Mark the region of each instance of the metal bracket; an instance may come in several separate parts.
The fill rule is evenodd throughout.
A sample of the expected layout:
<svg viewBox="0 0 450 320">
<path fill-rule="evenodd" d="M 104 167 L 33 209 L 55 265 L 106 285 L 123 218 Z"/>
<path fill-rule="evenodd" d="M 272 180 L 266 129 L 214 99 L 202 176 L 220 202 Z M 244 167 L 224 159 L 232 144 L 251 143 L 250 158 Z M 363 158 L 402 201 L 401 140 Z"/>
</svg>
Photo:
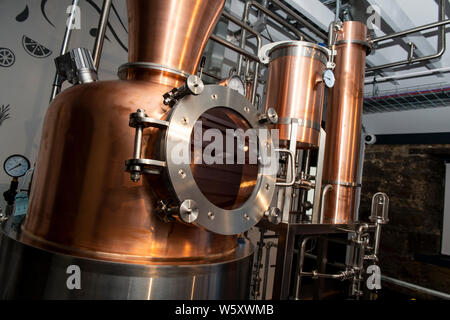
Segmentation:
<svg viewBox="0 0 450 320">
<path fill-rule="evenodd" d="M 61 85 L 66 80 L 74 85 L 93 82 L 98 80 L 97 72 L 90 52 L 84 48 L 76 48 L 63 55 L 56 58 L 55 61 L 57 72 L 59 79 Z"/>
<path fill-rule="evenodd" d="M 149 118 L 142 109 L 138 109 L 136 113 L 130 114 L 129 126 L 135 128 L 136 130 L 134 146 L 134 158 L 125 161 L 126 171 L 130 173 L 130 177 L 133 182 L 139 182 L 142 173 L 149 174 L 159 174 L 162 168 L 166 168 L 166 162 L 158 160 L 148 159 L 141 159 L 142 147 L 142 141 L 143 129 L 150 127 L 164 129 L 169 126 L 169 122 L 157 119 Z"/>
</svg>

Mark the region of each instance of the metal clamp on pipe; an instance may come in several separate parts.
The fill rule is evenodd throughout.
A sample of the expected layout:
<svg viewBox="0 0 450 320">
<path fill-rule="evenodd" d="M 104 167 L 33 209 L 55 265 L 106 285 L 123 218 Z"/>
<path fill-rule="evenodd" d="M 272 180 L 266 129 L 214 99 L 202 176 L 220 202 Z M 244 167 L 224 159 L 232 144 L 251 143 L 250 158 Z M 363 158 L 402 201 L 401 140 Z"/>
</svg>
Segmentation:
<svg viewBox="0 0 450 320">
<path fill-rule="evenodd" d="M 130 114 L 129 126 L 135 128 L 136 130 L 134 146 L 134 158 L 126 161 L 126 171 L 130 173 L 130 177 L 133 182 L 139 182 L 142 173 L 151 174 L 159 174 L 162 168 L 166 167 L 166 162 L 152 159 L 141 159 L 142 147 L 142 141 L 143 129 L 150 127 L 164 129 L 169 126 L 169 122 L 147 117 L 143 109 L 138 109 L 136 113 Z"/>
</svg>

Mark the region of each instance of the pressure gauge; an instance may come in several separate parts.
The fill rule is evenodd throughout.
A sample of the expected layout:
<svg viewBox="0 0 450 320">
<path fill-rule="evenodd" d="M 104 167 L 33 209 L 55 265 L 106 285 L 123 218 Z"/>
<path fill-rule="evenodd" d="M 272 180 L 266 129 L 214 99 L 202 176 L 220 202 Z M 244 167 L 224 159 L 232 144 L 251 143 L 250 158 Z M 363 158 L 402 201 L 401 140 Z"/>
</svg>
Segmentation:
<svg viewBox="0 0 450 320">
<path fill-rule="evenodd" d="M 26 173 L 30 168 L 30 164 L 29 160 L 25 157 L 21 155 L 12 155 L 7 158 L 4 163 L 4 169 L 6 173 L 7 174 L 12 177 L 15 178 L 21 177 L 25 175 Z"/>
<path fill-rule="evenodd" d="M 332 88 L 334 86 L 335 82 L 335 77 L 333 72 L 331 69 L 327 69 L 324 71 L 323 78 L 325 84 L 328 88 Z"/>
<path fill-rule="evenodd" d="M 219 84 L 230 88 L 231 89 L 236 91 L 242 95 L 246 96 L 245 95 L 245 86 L 243 82 L 239 76 L 237 75 L 233 75 L 228 78 L 220 82 Z"/>
</svg>

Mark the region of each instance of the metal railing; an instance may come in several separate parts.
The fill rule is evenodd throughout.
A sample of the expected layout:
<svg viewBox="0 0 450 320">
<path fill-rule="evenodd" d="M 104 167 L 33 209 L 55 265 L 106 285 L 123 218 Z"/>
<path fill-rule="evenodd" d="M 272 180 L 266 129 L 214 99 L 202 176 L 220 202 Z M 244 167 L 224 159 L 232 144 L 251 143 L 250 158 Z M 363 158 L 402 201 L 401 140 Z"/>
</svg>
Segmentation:
<svg viewBox="0 0 450 320">
<path fill-rule="evenodd" d="M 376 38 L 368 41 L 373 45 L 380 42 L 397 38 L 422 31 L 438 27 L 440 27 L 440 33 L 438 41 L 438 49 L 440 45 L 440 49 L 434 54 L 416 58 L 413 58 L 414 49 L 411 45 L 411 51 L 409 55 L 408 59 L 400 61 L 372 67 L 366 69 L 366 72 L 372 72 L 383 69 L 391 68 L 399 66 L 411 64 L 436 59 L 442 57 L 446 50 L 446 33 L 445 26 L 450 23 L 450 19 L 444 21 L 445 15 L 445 2 L 448 0 L 440 0 L 439 9 L 439 21 L 437 22 L 418 27 L 417 27 L 400 32 Z"/>
</svg>

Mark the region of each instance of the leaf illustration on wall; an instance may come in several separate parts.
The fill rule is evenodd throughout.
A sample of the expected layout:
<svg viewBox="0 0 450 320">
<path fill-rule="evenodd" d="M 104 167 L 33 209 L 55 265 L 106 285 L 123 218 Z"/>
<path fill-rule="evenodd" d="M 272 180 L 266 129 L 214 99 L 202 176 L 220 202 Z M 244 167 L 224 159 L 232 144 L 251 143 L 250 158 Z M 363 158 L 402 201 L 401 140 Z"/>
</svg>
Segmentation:
<svg viewBox="0 0 450 320">
<path fill-rule="evenodd" d="M 4 121 L 10 118 L 9 112 L 10 110 L 10 105 L 5 106 L 3 104 L 0 108 L 0 127 Z"/>
<path fill-rule="evenodd" d="M 25 8 L 20 14 L 19 13 L 16 17 L 16 21 L 21 22 L 23 22 L 28 18 L 29 14 L 29 9 L 27 4 Z"/>
<path fill-rule="evenodd" d="M 55 27 L 55 26 L 50 20 L 47 15 L 46 10 L 46 6 L 47 0 L 42 0 L 41 3 L 41 12 L 45 19 L 51 26 Z"/>
</svg>

